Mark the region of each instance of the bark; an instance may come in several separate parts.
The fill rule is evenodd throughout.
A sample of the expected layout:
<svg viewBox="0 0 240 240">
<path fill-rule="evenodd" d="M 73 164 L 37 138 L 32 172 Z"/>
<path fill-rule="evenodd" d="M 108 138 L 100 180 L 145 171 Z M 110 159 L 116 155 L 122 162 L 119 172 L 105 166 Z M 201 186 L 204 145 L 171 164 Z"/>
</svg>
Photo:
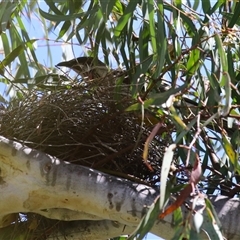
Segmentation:
<svg viewBox="0 0 240 240">
<path fill-rule="evenodd" d="M 28 147 L 0 136 L 0 227 L 12 228 L 11 224 L 17 213 L 24 213 L 31 212 L 40 214 L 48 218 L 62 220 L 62 227 L 54 230 L 48 239 L 103 239 L 131 233 L 146 213 L 149 207 L 154 201 L 159 194 L 158 190 L 147 186 L 105 174 L 95 170 L 78 165 L 70 164 Z M 222 197 L 212 199 L 223 225 L 224 230 L 231 239 L 239 239 L 240 233 L 236 223 L 240 220 L 238 215 L 239 199 L 229 199 Z M 164 238 L 169 239 L 174 234 L 174 229 L 172 223 L 172 216 L 168 216 L 162 221 L 156 221 L 151 231 L 155 234 Z"/>
</svg>

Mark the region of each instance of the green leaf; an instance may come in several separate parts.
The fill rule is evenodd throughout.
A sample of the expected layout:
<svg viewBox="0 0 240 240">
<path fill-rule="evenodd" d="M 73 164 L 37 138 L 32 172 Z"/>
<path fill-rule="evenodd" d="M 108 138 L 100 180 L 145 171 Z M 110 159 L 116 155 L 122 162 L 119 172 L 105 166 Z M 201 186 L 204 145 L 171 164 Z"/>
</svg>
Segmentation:
<svg viewBox="0 0 240 240">
<path fill-rule="evenodd" d="M 21 17 L 19 16 L 16 17 L 20 28 L 21 28 L 21 32 L 24 38 L 24 40 L 28 42 L 31 41 L 31 40 L 26 29 Z M 35 51 L 36 50 L 32 47 L 29 48 L 29 49 L 35 62 L 37 63 L 38 62 L 37 59 Z"/>
<path fill-rule="evenodd" d="M 32 85 L 38 85 L 40 84 L 45 85 L 43 84 L 47 85 L 47 84 L 56 86 L 57 85 L 61 82 L 66 81 L 64 82 L 68 82 L 69 80 L 68 78 L 62 75 L 56 74 L 47 74 L 49 75 L 40 76 L 32 78 L 24 78 L 16 79 L 15 78 L 14 83 L 18 83 Z"/>
<path fill-rule="evenodd" d="M 18 57 L 19 57 L 20 54 L 24 52 L 23 51 L 27 48 L 25 47 L 30 48 L 32 45 L 37 39 L 32 39 L 34 40 L 31 40 L 20 45 L 13 50 L 12 49 L 11 53 L 6 56 L 3 60 L 3 61 L 0 62 L 0 74 L 4 74 L 3 73 L 4 68 L 10 64 L 12 62 Z"/>
<path fill-rule="evenodd" d="M 202 2 L 202 7 L 203 11 L 205 14 L 209 14 L 211 7 L 211 5 L 210 0 L 205 0 L 203 1 Z"/>
<path fill-rule="evenodd" d="M 107 40 L 106 37 L 105 33 L 106 25 L 104 21 L 102 20 L 103 18 L 102 12 L 100 11 L 99 10 L 96 14 L 96 20 L 98 21 L 97 32 L 95 40 L 95 46 L 94 50 L 95 56 L 97 56 L 99 51 L 98 52 L 100 44 L 103 39 Z"/>
<path fill-rule="evenodd" d="M 222 116 L 226 116 L 228 115 L 230 110 L 231 110 L 231 103 L 232 99 L 231 94 L 231 79 L 228 73 L 229 72 L 223 72 L 222 74 L 222 78 L 220 84 L 222 86 L 224 86 L 225 90 L 225 102 L 223 108 L 221 110 L 221 114 Z"/>
<path fill-rule="evenodd" d="M 11 4 L 9 5 L 13 4 L 7 1 L 1 1 L 0 4 L 0 19 L 2 19 L 4 15 L 9 4 Z"/>
<path fill-rule="evenodd" d="M 55 2 L 51 0 L 45 0 L 46 4 L 49 6 L 50 10 L 56 14 L 57 15 L 65 15 L 55 6 Z"/>
<path fill-rule="evenodd" d="M 84 16 L 85 12 L 81 13 L 77 13 L 69 15 L 62 15 L 64 14 L 58 15 L 53 15 L 46 12 L 39 8 L 39 11 L 42 16 L 46 19 L 47 19 L 51 21 L 57 22 L 66 21 L 71 21 Z"/>
<path fill-rule="evenodd" d="M 113 6 L 112 12 L 116 14 L 121 16 L 124 12 L 124 7 L 122 6 L 124 6 L 122 2 L 120 0 L 116 0 L 115 3 L 114 8 Z"/>
<path fill-rule="evenodd" d="M 168 176 L 171 164 L 172 164 L 173 157 L 174 155 L 174 151 L 176 147 L 176 144 L 171 144 L 166 150 L 163 159 L 161 169 L 161 178 L 160 183 L 161 181 L 160 188 L 160 201 L 159 206 L 160 210 L 162 210 L 164 206 L 166 199 L 165 199 Z"/>
<path fill-rule="evenodd" d="M 11 50 L 18 47 L 19 45 L 23 45 L 24 42 L 29 42 L 32 40 L 27 40 L 26 36 L 25 38 L 24 28 L 21 29 L 22 33 L 22 35 L 19 33 L 19 29 L 17 24 L 13 24 L 9 30 L 9 32 L 11 39 L 12 48 Z M 19 62 L 20 62 L 18 66 L 21 68 L 22 74 L 22 75 L 26 77 L 30 77 L 30 73 L 26 57 L 27 52 L 25 55 L 23 52 L 18 56 Z M 33 47 L 32 43 L 31 46 L 27 49 L 31 52 L 33 52 L 34 47 Z M 21 26 L 21 22 L 19 22 L 20 27 Z M 33 57 L 34 59 L 34 55 L 33 53 Z M 23 37 L 21 36 L 23 35 Z"/>
<path fill-rule="evenodd" d="M 64 24 L 63 24 L 61 29 L 57 38 L 57 40 L 63 37 L 65 34 L 69 29 L 71 25 L 71 21 L 65 21 Z"/>
<path fill-rule="evenodd" d="M 140 240 L 144 239 L 145 235 L 151 230 L 154 224 L 155 223 L 159 213 L 159 196 L 155 201 L 150 207 L 147 213 L 142 219 L 135 231 L 129 236 L 128 240 Z"/>
<path fill-rule="evenodd" d="M 135 67 L 136 71 L 133 75 L 132 80 L 132 95 L 134 95 L 139 91 L 139 87 L 142 88 L 142 87 L 145 82 L 145 75 L 141 76 L 143 73 L 147 73 L 148 72 L 153 60 L 153 55 L 149 55 L 144 59 Z"/>
<path fill-rule="evenodd" d="M 128 21 L 132 16 L 134 12 L 139 1 L 135 0 L 137 1 L 129 1 L 129 2 L 123 15 L 119 20 L 117 25 L 115 29 L 114 30 L 114 35 L 117 37 L 119 37 L 122 32 Z"/>
<path fill-rule="evenodd" d="M 232 53 L 232 48 L 228 47 L 227 52 L 228 69 L 228 71 L 229 75 L 233 82 L 234 84 L 235 76 L 234 61 Z"/>
<path fill-rule="evenodd" d="M 166 34 L 165 29 L 164 18 L 163 20 L 164 12 L 163 3 L 162 1 L 158 1 L 157 22 L 156 20 L 157 29 L 156 27 L 155 29 L 156 33 L 157 49 L 157 55 L 155 56 L 156 62 L 156 68 L 155 72 L 153 76 L 154 78 L 158 78 L 161 72 L 166 60 L 167 42 Z"/>
<path fill-rule="evenodd" d="M 197 32 L 196 27 L 194 23 L 191 19 L 191 17 L 190 17 L 184 13 L 183 13 L 182 9 L 179 9 L 181 21 L 183 24 L 189 36 L 191 37 L 195 36 Z M 177 9 L 174 8 L 170 5 L 164 5 L 164 8 L 172 12 L 176 11 Z"/>
<path fill-rule="evenodd" d="M 144 108 L 146 109 L 151 105 L 159 106 L 163 104 L 168 100 L 170 96 L 175 94 L 181 91 L 187 87 L 188 85 L 187 81 L 186 83 L 181 86 L 180 87 L 175 89 L 173 88 L 170 89 L 164 92 L 155 94 L 152 95 L 151 98 L 145 101 L 144 102 Z M 142 104 L 140 103 L 136 103 L 127 108 L 126 111 L 132 111 L 141 110 Z"/>
<path fill-rule="evenodd" d="M 109 17 L 109 15 L 110 15 L 117 0 L 105 1 L 107 0 L 99 0 L 101 8 L 101 12 L 102 11 L 105 22 L 107 22 L 107 21 Z"/>
<path fill-rule="evenodd" d="M 224 239 L 224 238 L 221 232 L 221 227 L 222 229 L 221 223 L 214 208 L 214 207 L 211 202 L 208 198 L 205 198 L 206 207 L 206 211 L 207 213 L 205 218 L 207 218 L 203 223 L 203 229 L 205 229 L 208 234 L 210 240 L 211 239 Z"/>
<path fill-rule="evenodd" d="M 157 54 L 158 50 L 157 52 L 157 39 L 155 30 L 155 26 L 154 11 L 153 0 L 148 0 L 147 3 L 147 15 L 145 17 L 148 22 L 149 22 L 149 26 L 150 38 L 152 44 L 151 47 L 152 45 L 152 50 L 154 55 Z"/>
<path fill-rule="evenodd" d="M 11 21 L 12 22 L 11 16 L 14 11 L 16 11 L 17 6 L 17 2 L 3 1 L 1 1 L 0 4 L 0 24 L 0 33 L 5 32 L 8 27 L 8 25 Z"/>
<path fill-rule="evenodd" d="M 187 73 L 190 75 L 194 75 L 198 68 L 199 68 L 200 64 L 200 50 L 196 49 L 195 49 L 190 52 L 190 56 L 187 63 Z"/>
<path fill-rule="evenodd" d="M 181 131 L 179 135 L 177 137 L 175 141 L 176 144 L 180 142 L 184 137 L 192 128 L 196 123 L 197 122 L 197 118 L 193 118 L 190 123 L 186 126 L 185 124 L 177 113 L 175 109 L 172 107 L 170 108 L 171 112 L 171 116 L 177 127 L 178 127 L 179 131 Z"/>
<path fill-rule="evenodd" d="M 215 5 L 211 8 L 208 14 L 210 16 L 217 11 L 217 9 L 221 7 L 222 5 L 226 3 L 226 0 L 220 0 L 216 1 Z M 205 18 L 208 19 L 209 22 L 209 17 Z"/>
<path fill-rule="evenodd" d="M 222 141 L 223 139 L 222 143 L 225 151 L 230 160 L 230 161 L 233 165 L 236 171 L 239 171 L 238 157 L 236 152 L 234 150 L 230 142 L 227 137 L 223 132 L 222 134 Z"/>
<path fill-rule="evenodd" d="M 222 71 L 223 71 L 227 72 L 228 70 L 228 64 L 226 55 L 225 50 L 223 47 L 222 41 L 219 36 L 218 33 L 216 33 L 214 39 L 215 37 L 216 44 L 216 48 L 217 48 L 221 63 Z"/>
<path fill-rule="evenodd" d="M 2 32 L 1 37 L 3 45 L 3 47 L 5 55 L 8 55 L 9 54 L 11 50 L 8 37 L 7 34 L 3 33 Z"/>
<path fill-rule="evenodd" d="M 231 106 L 231 79 L 228 73 L 228 62 L 226 53 L 224 48 L 223 47 L 222 41 L 217 33 L 215 36 L 216 45 L 220 59 L 220 62 L 222 71 L 222 75 L 220 83 L 221 88 L 222 87 L 224 86 L 225 91 L 225 95 L 226 101 L 223 108 L 221 112 L 222 115 L 225 116 L 229 113 Z"/>
<path fill-rule="evenodd" d="M 233 13 L 223 12 L 222 11 L 223 18 L 224 16 L 227 20 L 231 21 L 233 16 Z M 235 24 L 239 26 L 240 26 L 240 17 L 236 20 Z"/>
<path fill-rule="evenodd" d="M 194 0 L 193 2 L 193 6 L 192 7 L 194 11 L 195 9 L 195 12 L 198 8 L 200 3 L 200 0 Z"/>
<path fill-rule="evenodd" d="M 231 20 L 229 21 L 228 28 L 233 28 L 235 24 L 239 21 L 240 21 L 240 2 L 238 1 L 235 6 L 234 9 L 234 10 Z"/>
<path fill-rule="evenodd" d="M 176 226 L 178 226 L 182 224 L 183 220 L 183 215 L 181 209 L 182 208 L 177 208 L 173 213 L 173 224 Z"/>
<path fill-rule="evenodd" d="M 149 42 L 150 34 L 148 26 L 149 25 L 145 22 L 144 22 L 140 30 L 139 39 L 139 47 L 140 51 L 139 52 L 140 62 L 143 62 L 146 58 L 147 60 L 147 58 L 149 54 L 148 47 L 149 49 Z"/>
</svg>

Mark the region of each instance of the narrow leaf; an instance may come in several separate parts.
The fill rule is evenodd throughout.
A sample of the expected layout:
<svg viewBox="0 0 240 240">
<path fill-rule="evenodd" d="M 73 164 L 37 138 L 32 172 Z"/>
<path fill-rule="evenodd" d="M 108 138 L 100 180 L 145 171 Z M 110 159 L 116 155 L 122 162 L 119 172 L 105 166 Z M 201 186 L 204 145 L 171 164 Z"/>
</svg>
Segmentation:
<svg viewBox="0 0 240 240">
<path fill-rule="evenodd" d="M 187 63 L 187 71 L 189 75 L 193 75 L 196 72 L 199 67 L 200 63 L 199 64 L 200 56 L 200 50 L 196 49 L 195 49 L 191 51 L 190 56 Z"/>
<path fill-rule="evenodd" d="M 56 15 L 50 14 L 46 12 L 39 8 L 39 11 L 40 13 L 44 18 L 49 20 L 52 21 L 56 22 L 67 21 L 76 20 L 74 19 L 80 18 L 84 16 L 85 12 L 81 13 L 77 13 L 69 15 Z"/>
<path fill-rule="evenodd" d="M 31 40 L 25 43 L 20 45 L 13 50 L 12 50 L 10 54 L 7 55 L 4 60 L 0 62 L 0 74 L 3 74 L 3 71 L 6 66 L 7 66 L 17 58 L 26 48 L 27 47 L 31 47 L 32 43 L 33 43 L 37 40 L 36 39 L 32 39 L 34 40 Z"/>
<path fill-rule="evenodd" d="M 221 115 L 223 116 L 227 116 L 229 113 L 231 109 L 231 103 L 232 99 L 231 94 L 231 84 L 230 86 L 231 81 L 230 77 L 228 73 L 229 72 L 223 72 L 221 81 L 221 85 L 225 87 L 225 101 L 224 106 L 221 111 Z"/>
<path fill-rule="evenodd" d="M 147 161 L 148 155 L 148 151 L 149 145 L 156 135 L 159 129 L 162 125 L 163 124 L 160 123 L 156 124 L 156 125 L 148 137 L 144 145 L 143 156 L 144 163 L 147 165 L 151 172 L 152 171 L 153 171 L 152 167 L 151 166 Z"/>
<path fill-rule="evenodd" d="M 211 5 L 210 0 L 205 0 L 203 1 L 202 2 L 202 7 L 203 11 L 205 14 L 209 14 L 211 7 Z"/>
<path fill-rule="evenodd" d="M 117 0 L 105 1 L 107 0 L 99 0 L 101 8 L 102 14 L 103 12 L 103 16 L 105 20 L 106 21 L 107 21 L 109 16 L 110 15 L 115 4 Z"/>
<path fill-rule="evenodd" d="M 148 16 L 149 26 L 150 38 L 152 45 L 153 54 L 156 54 L 157 52 L 157 44 L 156 31 L 155 26 L 154 11 L 153 0 L 148 0 L 147 2 Z"/>
<path fill-rule="evenodd" d="M 206 217 L 209 219 L 206 219 L 203 223 L 203 227 L 207 232 L 209 236 L 209 239 L 221 239 L 221 240 L 225 239 L 223 236 L 222 232 L 221 234 L 221 229 L 222 227 L 219 219 L 213 205 L 212 205 L 211 201 L 207 198 L 205 198 L 206 208 L 207 213 Z"/>
<path fill-rule="evenodd" d="M 232 146 L 225 133 L 223 131 L 222 134 L 222 138 L 223 142 L 222 143 L 225 151 L 230 160 L 230 161 L 236 169 L 237 167 L 238 169 L 239 163 L 238 165 L 238 160 L 237 155 Z"/>
<path fill-rule="evenodd" d="M 151 230 L 153 226 L 156 221 L 157 217 L 159 213 L 159 197 L 157 197 L 157 198 L 154 202 L 150 207 L 147 213 L 143 218 L 134 232 L 128 239 L 129 240 L 140 240 L 144 239 L 145 235 Z"/>
<path fill-rule="evenodd" d="M 225 50 L 223 47 L 222 41 L 217 33 L 215 35 L 216 47 L 218 51 L 221 63 L 222 70 L 226 72 L 228 71 L 228 64 L 226 55 Z"/>
<path fill-rule="evenodd" d="M 71 25 L 71 22 L 69 21 L 65 21 L 61 28 L 61 29 L 57 38 L 57 40 L 58 40 L 64 36 L 64 35 L 69 29 Z"/>
<path fill-rule="evenodd" d="M 121 33 L 126 25 L 129 19 L 132 17 L 133 13 L 135 10 L 138 3 L 138 1 L 129 1 L 129 2 L 123 15 L 120 19 L 119 18 L 118 24 L 115 29 L 114 31 L 114 35 L 117 37 L 119 37 Z"/>
<path fill-rule="evenodd" d="M 167 182 L 169 172 L 171 164 L 172 164 L 172 160 L 174 155 L 174 151 L 176 147 L 176 144 L 171 144 L 166 150 L 164 155 L 161 170 L 161 174 L 160 197 L 159 209 L 163 209 L 165 202 L 165 198 Z"/>
<path fill-rule="evenodd" d="M 240 20 L 239 15 L 240 17 L 240 2 L 238 1 L 235 6 L 234 9 L 233 15 L 228 25 L 228 29 L 229 28 L 235 27 L 234 26 L 237 22 L 238 21 Z"/>
<path fill-rule="evenodd" d="M 196 159 L 194 167 L 191 174 L 189 184 L 182 190 L 174 203 L 167 207 L 167 209 L 159 215 L 159 218 L 162 219 L 166 216 L 170 214 L 183 204 L 184 201 L 188 198 L 191 193 L 192 192 L 193 192 L 196 185 L 199 181 L 201 176 L 201 166 L 199 157 L 196 154 Z M 162 196 L 162 192 L 159 193 L 161 193 L 160 198 L 160 204 L 161 202 Z M 161 176 L 161 181 L 165 179 L 162 179 L 162 174 Z M 162 181 L 161 183 L 161 188 L 162 186 Z M 163 174 L 163 172 L 160 173 Z M 161 205 L 160 206 L 161 208 Z"/>
<path fill-rule="evenodd" d="M 144 101 L 144 108 L 148 108 L 150 105 L 154 105 L 159 106 L 162 104 L 166 103 L 170 96 L 175 94 L 181 91 L 187 87 L 188 85 L 187 81 L 186 83 L 181 86 L 180 87 L 175 89 L 173 88 L 170 89 L 164 92 L 159 93 L 157 94 L 153 94 L 149 100 Z M 137 103 L 128 107 L 125 111 L 132 111 L 141 110 L 142 105 L 141 103 Z"/>
</svg>

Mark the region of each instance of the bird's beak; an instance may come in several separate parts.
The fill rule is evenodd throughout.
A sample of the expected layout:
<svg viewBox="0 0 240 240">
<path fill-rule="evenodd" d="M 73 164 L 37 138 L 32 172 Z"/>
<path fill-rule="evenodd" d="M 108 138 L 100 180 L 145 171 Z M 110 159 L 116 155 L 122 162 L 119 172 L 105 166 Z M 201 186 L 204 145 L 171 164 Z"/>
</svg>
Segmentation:
<svg viewBox="0 0 240 240">
<path fill-rule="evenodd" d="M 69 67 L 69 65 L 67 61 L 63 61 L 65 62 L 61 62 L 54 66 L 58 67 L 61 66 Z"/>
</svg>

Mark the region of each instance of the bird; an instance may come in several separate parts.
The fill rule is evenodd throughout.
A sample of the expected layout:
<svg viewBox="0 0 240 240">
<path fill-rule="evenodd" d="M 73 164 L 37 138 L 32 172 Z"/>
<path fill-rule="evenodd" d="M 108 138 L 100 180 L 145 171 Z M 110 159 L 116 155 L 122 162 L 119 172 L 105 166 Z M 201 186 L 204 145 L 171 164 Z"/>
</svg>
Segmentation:
<svg viewBox="0 0 240 240">
<path fill-rule="evenodd" d="M 80 57 L 72 59 L 72 60 L 61 62 L 56 65 L 56 67 L 67 67 L 73 70 L 77 73 L 83 78 L 87 78 L 91 80 L 94 79 L 98 78 L 102 78 L 106 77 L 109 72 L 109 70 L 105 64 L 97 58 L 89 57 L 83 56 L 85 57 Z"/>
</svg>

